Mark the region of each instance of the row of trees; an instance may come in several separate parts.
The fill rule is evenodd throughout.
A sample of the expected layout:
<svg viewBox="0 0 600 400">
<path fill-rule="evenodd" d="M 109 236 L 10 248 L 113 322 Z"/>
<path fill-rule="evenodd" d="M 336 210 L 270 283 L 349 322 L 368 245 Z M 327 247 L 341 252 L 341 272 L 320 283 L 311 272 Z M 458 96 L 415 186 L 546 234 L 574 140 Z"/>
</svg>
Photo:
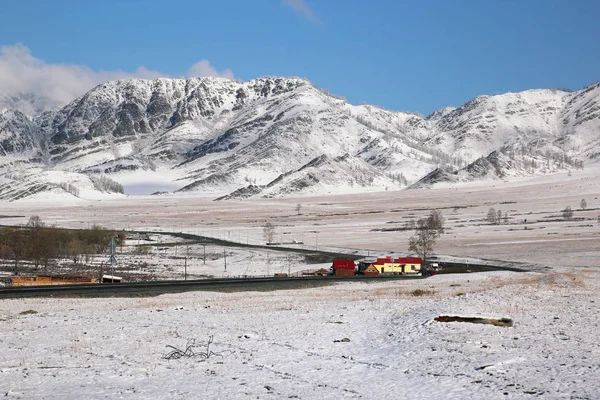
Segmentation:
<svg viewBox="0 0 600 400">
<path fill-rule="evenodd" d="M 415 229 L 415 235 L 409 239 L 409 251 L 416 253 L 424 260 L 432 253 L 437 238 L 444 233 L 444 226 L 445 220 L 442 214 L 439 210 L 432 210 L 428 216 L 420 219 L 416 222 L 410 221 L 411 224 L 410 229 Z M 263 227 L 263 236 L 267 243 L 273 243 L 276 235 L 276 226 L 267 221 Z M 299 203 L 296 208 L 299 215 L 301 206 Z"/>
<path fill-rule="evenodd" d="M 574 212 L 570 206 L 566 206 L 562 211 L 562 215 L 565 220 L 570 220 L 573 218 Z M 580 209 L 584 211 L 585 211 L 587 207 L 587 203 L 585 199 L 580 200 Z M 598 218 L 600 224 L 600 215 Z"/>
<path fill-rule="evenodd" d="M 508 215 L 508 211 L 503 214 L 501 210 L 497 210 L 497 212 L 492 206 L 488 211 L 486 218 L 487 221 L 491 224 L 498 224 L 502 223 L 503 220 L 505 224 L 508 223 L 509 216 Z"/>
<path fill-rule="evenodd" d="M 81 262 L 84 257 L 105 252 L 110 240 L 116 233 L 95 225 L 89 229 L 75 230 L 69 230 L 46 225 L 39 216 L 32 216 L 24 227 L 6 227 L 0 228 L 0 258 L 14 261 L 15 272 L 18 272 L 19 263 L 24 260 L 31 262 L 36 269 L 41 266 L 47 268 L 51 260 L 62 258 L 72 259 L 76 263 Z"/>
<path fill-rule="evenodd" d="M 104 175 L 99 175 L 97 176 L 93 175 L 89 175 L 91 181 L 96 189 L 103 192 L 114 193 L 119 193 L 123 194 L 124 190 L 123 186 L 119 183 L 115 181 Z"/>
<path fill-rule="evenodd" d="M 418 254 L 424 261 L 432 252 L 437 238 L 444 233 L 444 218 L 439 210 L 434 210 L 430 212 L 429 216 L 419 219 L 415 226 L 414 221 L 410 221 L 404 226 L 411 229 L 415 228 L 415 235 L 409 239 L 409 246 L 408 250 Z M 488 211 L 486 219 L 490 224 L 497 224 L 502 222 L 507 223 L 509 218 L 508 212 L 503 213 L 501 210 L 496 210 L 492 207 Z M 569 205 L 562 211 L 562 215 L 565 220 L 569 220 L 573 218 L 573 211 Z M 580 210 L 586 210 L 587 206 L 586 199 L 581 199 L 580 206 Z M 600 214 L 598 217 L 598 224 L 600 224 Z"/>
</svg>

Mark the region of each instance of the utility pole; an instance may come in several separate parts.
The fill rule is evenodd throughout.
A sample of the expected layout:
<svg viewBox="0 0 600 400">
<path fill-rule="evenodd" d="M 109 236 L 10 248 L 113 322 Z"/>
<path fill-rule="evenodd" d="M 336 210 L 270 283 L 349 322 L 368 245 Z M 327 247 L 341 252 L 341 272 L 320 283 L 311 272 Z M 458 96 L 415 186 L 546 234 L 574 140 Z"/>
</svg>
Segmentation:
<svg viewBox="0 0 600 400">
<path fill-rule="evenodd" d="M 186 256 L 184 262 L 184 280 L 187 280 L 187 260 L 189 256 L 189 247 L 186 243 Z"/>
<path fill-rule="evenodd" d="M 109 247 L 111 268 L 111 283 L 114 283 L 114 266 L 116 263 L 115 246 L 114 235 L 113 237 L 112 235 L 109 243 Z"/>
<path fill-rule="evenodd" d="M 203 265 L 205 265 L 206 257 L 206 249 L 205 251 L 206 246 L 207 245 L 203 244 Z"/>
<path fill-rule="evenodd" d="M 224 248 L 224 268 L 225 272 L 227 268 L 226 257 L 226 248 Z"/>
</svg>

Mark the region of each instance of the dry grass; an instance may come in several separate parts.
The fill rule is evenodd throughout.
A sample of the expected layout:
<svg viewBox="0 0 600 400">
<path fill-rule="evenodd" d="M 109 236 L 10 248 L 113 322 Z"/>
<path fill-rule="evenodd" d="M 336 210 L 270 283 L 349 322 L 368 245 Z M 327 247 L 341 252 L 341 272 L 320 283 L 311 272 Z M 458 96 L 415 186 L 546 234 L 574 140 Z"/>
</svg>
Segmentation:
<svg viewBox="0 0 600 400">
<path fill-rule="evenodd" d="M 570 280 L 571 285 L 575 286 L 576 287 L 581 287 L 581 288 L 585 287 L 585 283 L 583 281 L 581 275 L 583 274 L 569 273 L 563 273 L 559 274 Z"/>
<path fill-rule="evenodd" d="M 434 290 L 428 289 L 423 289 L 419 288 L 415 289 L 409 288 L 402 288 L 400 289 L 396 289 L 395 292 L 395 296 L 398 297 L 410 296 L 413 297 L 432 296 L 438 293 Z"/>
<path fill-rule="evenodd" d="M 575 273 L 569 273 L 555 273 L 533 274 L 528 274 L 524 276 L 518 276 L 507 278 L 496 278 L 492 279 L 492 285 L 499 288 L 509 285 L 520 285 L 535 286 L 541 288 L 546 286 L 567 287 L 585 287 L 582 277 L 579 272 Z"/>
<path fill-rule="evenodd" d="M 429 296 L 434 294 L 437 293 L 433 290 L 420 289 L 416 289 L 409 293 L 413 296 Z"/>
</svg>

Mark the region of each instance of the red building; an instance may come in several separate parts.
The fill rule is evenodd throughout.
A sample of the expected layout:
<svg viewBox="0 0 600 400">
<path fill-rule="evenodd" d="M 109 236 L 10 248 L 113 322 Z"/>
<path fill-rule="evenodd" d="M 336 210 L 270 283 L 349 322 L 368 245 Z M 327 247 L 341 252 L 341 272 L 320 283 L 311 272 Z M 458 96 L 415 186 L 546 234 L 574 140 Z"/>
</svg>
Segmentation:
<svg viewBox="0 0 600 400">
<path fill-rule="evenodd" d="M 333 262 L 334 276 L 351 276 L 355 275 L 355 264 L 353 260 L 334 260 Z"/>
</svg>

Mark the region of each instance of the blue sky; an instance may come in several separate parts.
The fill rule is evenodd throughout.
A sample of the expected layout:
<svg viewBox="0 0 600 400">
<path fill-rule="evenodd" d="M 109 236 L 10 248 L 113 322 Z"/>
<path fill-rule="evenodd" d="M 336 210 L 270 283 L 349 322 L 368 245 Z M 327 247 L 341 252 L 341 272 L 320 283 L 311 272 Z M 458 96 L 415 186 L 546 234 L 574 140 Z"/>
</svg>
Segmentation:
<svg viewBox="0 0 600 400">
<path fill-rule="evenodd" d="M 27 62 L 27 68 L 46 68 L 46 74 L 21 79 L 28 82 L 52 79 L 63 84 L 54 74 L 62 67 L 69 71 L 63 79 L 78 79 L 78 68 L 85 72 L 85 82 L 64 82 L 65 87 L 80 87 L 120 75 L 151 77 L 155 75 L 186 76 L 195 71 L 201 74 L 220 74 L 246 80 L 267 75 L 306 77 L 318 86 L 345 97 L 354 104 L 365 102 L 396 110 L 417 111 L 426 114 L 448 105 L 459 105 L 478 95 L 545 87 L 579 89 L 600 79 L 600 2 L 596 0 L 426 0 L 422 1 L 352 0 L 223 0 L 217 1 L 99 0 L 10 1 L 2 5 L 3 22 L 0 26 L 0 89 L 7 91 L 1 80 L 18 82 L 1 63 L 12 56 L 12 73 L 19 74 L 19 62 Z M 189 69 L 200 60 L 207 60 L 195 70 Z M 18 43 L 20 51 L 11 52 Z"/>
</svg>

